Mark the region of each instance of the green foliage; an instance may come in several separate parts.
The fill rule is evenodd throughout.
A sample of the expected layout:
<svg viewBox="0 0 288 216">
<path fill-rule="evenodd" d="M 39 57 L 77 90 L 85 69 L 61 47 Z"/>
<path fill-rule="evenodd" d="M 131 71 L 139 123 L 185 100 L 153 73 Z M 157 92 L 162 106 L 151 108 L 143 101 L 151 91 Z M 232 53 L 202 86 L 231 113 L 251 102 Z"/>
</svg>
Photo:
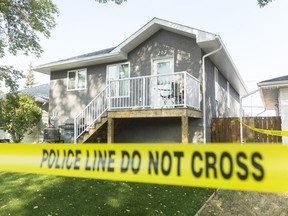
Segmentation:
<svg viewBox="0 0 288 216">
<path fill-rule="evenodd" d="M 272 2 L 272 0 L 258 0 L 258 3 L 260 7 L 264 7 L 265 6 L 270 2 Z"/>
<path fill-rule="evenodd" d="M 51 37 L 50 36 L 50 31 L 54 28 L 56 24 L 55 20 L 54 15 L 58 13 L 57 7 L 53 4 L 51 0 L 0 0 L 0 30 L 0 53 L 4 54 L 4 47 L 7 47 L 9 52 L 16 55 L 19 50 L 23 51 L 27 55 L 30 53 L 36 54 L 38 57 L 42 51 L 37 33 L 41 33 L 43 35 L 47 38 Z"/>
<path fill-rule="evenodd" d="M 115 2 L 115 3 L 119 5 L 122 4 L 122 3 L 128 1 L 126 0 L 94 0 L 99 3 L 104 3 L 104 4 L 108 2 L 109 1 Z M 258 3 L 260 7 L 264 7 L 265 6 L 270 2 L 273 0 L 258 0 Z"/>
<path fill-rule="evenodd" d="M 28 75 L 26 77 L 25 88 L 29 88 L 33 87 L 33 86 L 35 82 L 34 73 L 33 74 L 32 64 L 30 63 L 28 71 Z"/>
<path fill-rule="evenodd" d="M 122 3 L 128 1 L 126 0 L 95 0 L 96 2 L 101 3 L 107 3 L 109 1 L 116 2 L 114 3 L 119 5 L 122 4 Z"/>
<path fill-rule="evenodd" d="M 0 64 L 0 80 L 5 80 L 6 87 L 7 86 L 11 88 L 9 89 L 13 92 L 17 90 L 19 85 L 18 86 L 17 80 L 23 78 L 24 76 L 22 72 L 13 68 L 12 66 L 1 66 Z"/>
<path fill-rule="evenodd" d="M 50 38 L 50 31 L 55 27 L 56 23 L 54 16 L 58 14 L 58 10 L 55 4 L 52 3 L 52 0 L 0 0 L 0 58 L 5 56 L 5 50 L 14 55 L 16 55 L 18 51 L 22 51 L 26 55 L 32 53 L 39 57 L 43 51 L 39 43 L 40 41 L 39 34 L 47 38 Z M 18 79 L 23 78 L 22 72 L 14 69 L 13 67 L 0 65 L 0 80 L 6 80 L 6 84 L 13 91 L 18 88 L 17 81 Z"/>
<path fill-rule="evenodd" d="M 35 100 L 28 94 L 20 95 L 16 93 L 8 93 L 5 99 L 0 100 L 0 111 L 1 119 L 4 125 L 5 129 L 11 136 L 13 142 L 18 143 L 24 138 L 25 133 L 30 132 L 33 128 L 33 127 L 37 125 L 41 119 L 42 113 L 40 109 L 37 105 Z"/>
</svg>

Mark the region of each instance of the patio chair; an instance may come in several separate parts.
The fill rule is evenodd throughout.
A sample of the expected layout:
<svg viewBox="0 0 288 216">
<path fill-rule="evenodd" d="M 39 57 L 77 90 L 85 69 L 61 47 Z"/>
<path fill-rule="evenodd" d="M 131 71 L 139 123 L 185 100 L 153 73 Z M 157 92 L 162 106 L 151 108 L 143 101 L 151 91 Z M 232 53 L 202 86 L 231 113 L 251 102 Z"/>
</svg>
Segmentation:
<svg viewBox="0 0 288 216">
<path fill-rule="evenodd" d="M 159 87 L 160 95 L 163 100 L 164 104 L 167 105 L 173 105 L 175 102 L 175 97 L 174 90 L 175 90 L 174 86 L 174 82 L 172 82 L 170 83 L 164 84 L 160 86 Z"/>
</svg>

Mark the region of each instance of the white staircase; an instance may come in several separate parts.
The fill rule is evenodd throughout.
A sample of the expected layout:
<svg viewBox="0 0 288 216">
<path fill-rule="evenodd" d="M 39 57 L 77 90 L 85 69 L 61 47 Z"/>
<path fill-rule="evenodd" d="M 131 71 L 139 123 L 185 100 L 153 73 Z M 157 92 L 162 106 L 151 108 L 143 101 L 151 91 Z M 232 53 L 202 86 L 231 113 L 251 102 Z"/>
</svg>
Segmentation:
<svg viewBox="0 0 288 216">
<path fill-rule="evenodd" d="M 84 135 L 84 133 L 89 131 L 90 128 L 94 128 L 95 123 L 97 123 L 97 121 L 102 121 L 101 118 L 103 116 L 107 113 L 108 107 L 108 101 L 107 99 L 109 88 L 107 85 L 86 107 L 74 118 L 74 143 L 77 143 L 79 138 Z"/>
</svg>

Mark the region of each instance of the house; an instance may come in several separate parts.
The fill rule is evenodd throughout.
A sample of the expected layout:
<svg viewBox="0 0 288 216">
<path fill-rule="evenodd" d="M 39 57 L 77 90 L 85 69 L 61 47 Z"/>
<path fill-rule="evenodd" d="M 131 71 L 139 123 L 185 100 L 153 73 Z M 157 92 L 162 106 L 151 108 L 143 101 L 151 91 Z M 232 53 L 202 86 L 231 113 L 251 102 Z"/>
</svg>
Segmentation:
<svg viewBox="0 0 288 216">
<path fill-rule="evenodd" d="M 3 94 L 7 92 L 8 91 L 8 87 L 6 86 L 5 79 L 4 81 L 1 77 L 0 79 L 0 94 Z"/>
<path fill-rule="evenodd" d="M 49 114 L 57 119 L 57 125 L 62 126 L 68 123 L 74 122 L 74 140 L 69 140 L 74 142 L 143 143 L 195 143 L 211 141 L 211 124 L 212 118 L 220 116 L 224 117 L 239 116 L 239 97 L 247 93 L 247 89 L 219 35 L 218 35 L 161 19 L 154 18 L 124 41 L 115 47 L 46 64 L 33 68 L 38 72 L 50 75 L 50 97 Z"/>
<path fill-rule="evenodd" d="M 281 126 L 282 130 L 287 131 L 288 129 L 288 75 L 284 76 L 283 76 L 267 80 L 260 82 L 257 84 L 260 92 L 261 98 L 263 102 L 265 109 L 270 110 L 274 110 L 276 113 L 276 115 L 281 117 Z M 288 139 L 287 135 L 282 137 L 282 142 L 284 143 L 288 143 Z"/>
<path fill-rule="evenodd" d="M 25 143 L 38 143 L 43 141 L 43 129 L 48 126 L 48 121 L 49 101 L 49 84 L 41 84 L 43 85 L 36 86 L 29 88 L 24 89 L 19 91 L 19 94 L 28 94 L 32 96 L 35 100 L 37 104 L 41 109 L 42 111 L 42 116 L 41 120 L 38 125 L 33 132 L 25 135 L 23 140 L 20 142 Z M 5 131 L 0 129 L 0 140 L 6 140 L 10 139 L 10 136 Z M 1 94 L 3 95 L 0 95 L 0 99 L 5 97 L 5 94 Z"/>
</svg>

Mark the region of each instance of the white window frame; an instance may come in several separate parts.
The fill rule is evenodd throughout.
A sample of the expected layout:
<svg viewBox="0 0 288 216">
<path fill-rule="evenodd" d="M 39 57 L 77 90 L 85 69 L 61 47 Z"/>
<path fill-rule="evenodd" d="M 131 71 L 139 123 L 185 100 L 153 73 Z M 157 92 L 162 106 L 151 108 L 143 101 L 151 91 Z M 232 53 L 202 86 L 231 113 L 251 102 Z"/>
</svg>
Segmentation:
<svg viewBox="0 0 288 216">
<path fill-rule="evenodd" d="M 67 72 L 67 91 L 83 90 L 87 88 L 87 68 L 83 68 L 81 69 L 71 70 Z M 78 77 L 79 72 L 83 72 L 84 70 L 85 74 L 85 80 L 84 87 L 79 87 L 79 75 Z M 69 74 L 71 73 L 75 73 L 75 88 L 69 88 L 69 84 L 70 80 L 69 79 Z"/>
<path fill-rule="evenodd" d="M 119 72 L 120 72 L 120 66 L 123 65 L 128 65 L 128 77 L 123 78 L 125 79 L 129 79 L 131 74 L 130 66 L 130 62 L 123 62 L 125 63 L 121 63 L 115 64 L 107 65 L 106 70 L 106 82 L 108 86 L 110 84 L 110 80 L 109 68 L 116 67 L 117 74 L 115 79 L 110 79 L 112 80 L 117 80 L 115 88 L 115 94 L 109 96 L 112 98 L 118 98 L 122 97 L 126 98 L 129 97 L 130 93 L 130 82 L 131 81 L 127 80 L 128 83 L 127 88 L 127 94 L 123 95 L 120 95 L 120 86 L 118 80 L 119 82 L 121 80 Z M 112 92 L 110 89 L 110 91 L 110 95 Z"/>
<path fill-rule="evenodd" d="M 214 76 L 215 90 L 215 100 L 218 101 L 219 101 L 219 77 L 218 73 L 219 73 L 217 68 L 215 66 L 214 69 Z"/>
</svg>

